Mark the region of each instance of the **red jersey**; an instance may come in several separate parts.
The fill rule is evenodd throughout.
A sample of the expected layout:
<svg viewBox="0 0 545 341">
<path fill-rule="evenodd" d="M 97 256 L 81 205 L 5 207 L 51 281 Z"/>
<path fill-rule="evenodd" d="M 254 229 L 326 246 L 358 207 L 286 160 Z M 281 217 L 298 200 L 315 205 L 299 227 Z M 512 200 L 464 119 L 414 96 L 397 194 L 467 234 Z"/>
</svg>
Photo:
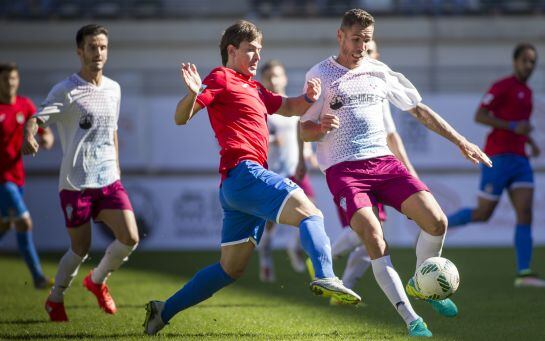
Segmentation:
<svg viewBox="0 0 545 341">
<path fill-rule="evenodd" d="M 529 120 L 532 112 L 532 91 L 526 84 L 520 81 L 515 76 L 511 76 L 500 80 L 493 84 L 489 91 L 485 95 L 481 103 L 480 108 L 484 108 L 491 112 L 497 118 L 509 121 L 516 121 Z M 487 137 L 484 152 L 490 156 L 501 154 L 515 154 L 523 156 L 527 156 L 525 150 L 525 145 L 528 140 L 527 136 L 517 134 L 510 130 L 493 128 L 491 133 Z"/>
<path fill-rule="evenodd" d="M 31 100 L 25 97 L 20 96 L 16 96 L 15 103 L 10 104 L 0 103 L 0 183 L 12 182 L 19 186 L 24 185 L 24 171 L 21 151 L 23 142 L 24 132 L 24 127 L 27 120 L 36 112 L 36 108 Z"/>
<path fill-rule="evenodd" d="M 235 167 L 242 161 L 246 160 L 256 162 L 266 167 L 269 135 L 267 124 L 267 115 L 277 112 L 282 103 L 282 96 L 271 92 L 258 82 L 247 76 L 225 67 L 217 67 L 203 80 L 204 90 L 197 96 L 197 103 L 203 107 L 207 107 L 209 118 L 216 137 L 220 146 L 220 165 L 219 170 L 224 180 L 229 170 Z"/>
</svg>

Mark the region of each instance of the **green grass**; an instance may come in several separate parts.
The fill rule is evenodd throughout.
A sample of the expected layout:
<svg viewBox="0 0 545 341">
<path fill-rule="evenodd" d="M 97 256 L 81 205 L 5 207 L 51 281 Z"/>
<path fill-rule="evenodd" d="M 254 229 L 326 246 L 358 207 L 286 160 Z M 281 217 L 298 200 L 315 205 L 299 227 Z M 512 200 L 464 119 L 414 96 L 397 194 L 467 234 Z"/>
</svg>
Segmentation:
<svg viewBox="0 0 545 341">
<path fill-rule="evenodd" d="M 312 295 L 308 288 L 306 275 L 292 272 L 285 254 L 279 251 L 275 255 L 278 281 L 274 284 L 261 284 L 257 278 L 257 254 L 243 278 L 205 302 L 179 314 L 161 333 L 159 339 L 168 338 L 191 340 L 395 340 L 406 339 L 405 326 L 376 284 L 370 270 L 356 288 L 366 303 L 363 307 L 329 307 L 327 300 Z M 49 323 L 43 305 L 47 292 L 35 290 L 31 284 L 30 277 L 20 257 L 13 255 L 0 255 L 0 339 L 12 340 L 17 339 L 143 339 L 144 304 L 151 299 L 165 299 L 174 292 L 200 268 L 217 260 L 218 252 L 150 253 L 136 252 L 126 266 L 110 278 L 109 285 L 119 308 L 118 315 L 109 316 L 100 311 L 93 296 L 82 288 L 81 281 L 92 265 L 96 265 L 100 255 L 96 255 L 82 267 L 65 300 L 70 323 Z M 437 340 L 536 340 L 544 338 L 543 319 L 545 308 L 545 290 L 533 289 L 514 289 L 513 284 L 514 257 L 511 249 L 450 249 L 445 251 L 444 256 L 454 261 L 461 273 L 461 285 L 458 293 L 453 297 L 460 309 L 460 317 L 448 319 L 437 316 L 426 303 L 413 301 L 415 310 L 425 319 Z M 392 258 L 402 278 L 405 282 L 414 269 L 414 250 L 398 249 L 392 251 Z M 42 255 L 44 269 L 49 275 L 54 273 L 59 254 Z M 535 270 L 545 274 L 545 249 L 539 248 L 534 252 Z M 337 274 L 344 264 L 344 260 L 336 264 Z"/>
</svg>

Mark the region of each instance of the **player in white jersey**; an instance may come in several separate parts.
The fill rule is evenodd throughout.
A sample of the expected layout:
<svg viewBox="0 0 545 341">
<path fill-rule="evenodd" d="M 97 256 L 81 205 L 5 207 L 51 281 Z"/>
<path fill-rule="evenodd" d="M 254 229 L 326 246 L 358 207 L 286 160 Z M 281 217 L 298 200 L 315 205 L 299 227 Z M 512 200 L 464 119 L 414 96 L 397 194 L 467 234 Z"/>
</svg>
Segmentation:
<svg viewBox="0 0 545 341">
<path fill-rule="evenodd" d="M 337 206 L 339 216 L 343 230 L 339 237 L 332 245 L 332 255 L 333 259 L 340 257 L 338 256 L 348 255 L 347 263 L 343 275 L 342 280 L 346 287 L 353 289 L 358 279 L 363 276 L 371 264 L 371 260 L 360 238 L 350 227 L 347 221 L 342 208 Z M 386 139 L 388 147 L 392 152 L 403 164 L 412 176 L 418 177 L 416 172 L 406 153 L 404 145 L 393 120 L 388 100 L 383 100 L 383 115 L 384 129 L 386 133 Z M 380 56 L 376 42 L 372 39 L 367 45 L 367 54 L 370 58 L 378 60 Z M 385 223 L 387 216 L 384 207 L 381 203 L 378 203 L 378 216 L 381 223 Z M 331 304 L 339 304 L 338 300 L 331 298 Z"/>
<path fill-rule="evenodd" d="M 279 115 L 269 115 L 268 120 L 269 134 L 269 153 L 267 162 L 270 170 L 297 183 L 311 201 L 314 202 L 314 191 L 305 170 L 306 158 L 305 149 L 311 145 L 302 141 L 299 137 L 298 127 L 299 116 L 288 117 Z M 258 248 L 260 261 L 260 280 L 264 282 L 272 282 L 276 281 L 272 253 L 272 239 L 275 223 L 268 220 Z M 288 80 L 283 64 L 277 60 L 272 60 L 265 63 L 261 69 L 261 82 L 268 89 L 286 97 L 286 88 Z M 301 246 L 299 235 L 295 233 L 288 243 L 286 250 L 294 271 L 301 272 L 305 271 L 305 253 Z"/>
<path fill-rule="evenodd" d="M 345 12 L 337 37 L 339 48 L 338 56 L 330 57 L 316 65 L 307 73 L 307 77 L 319 77 L 322 84 L 322 95 L 301 118 L 301 135 L 304 141 L 318 141 L 317 155 L 320 168 L 325 172 L 328 185 L 337 203 L 342 207 L 351 226 L 364 242 L 371 260 L 374 275 L 379 285 L 407 325 L 410 336 L 432 336 L 426 325 L 413 309 L 406 295 L 400 278 L 392 265 L 380 222 L 373 209 L 379 201 L 393 207 L 420 225 L 421 231 L 416 247 L 417 266 L 429 257 L 440 256 L 447 225 L 446 217 L 433 196 L 422 182 L 410 174 L 400 161 L 393 156 L 386 143 L 386 134 L 384 130 L 382 103 L 386 99 L 400 109 L 411 113 L 424 125 L 457 145 L 463 156 L 475 163 L 481 162 L 491 167 L 491 162 L 481 150 L 458 133 L 436 113 L 421 102 L 421 97 L 412 84 L 402 74 L 392 71 L 387 65 L 366 56 L 367 44 L 372 40 L 374 31 L 374 17 L 359 8 Z M 439 301 L 429 301 L 436 310 L 446 316 L 457 316 L 457 308 L 450 299 Z M 410 279 L 407 289 L 412 296 L 423 297 L 416 289 Z"/>
<path fill-rule="evenodd" d="M 71 244 L 69 249 L 60 260 L 54 285 L 45 303 L 45 307 L 52 321 L 68 321 L 64 306 L 64 293 L 76 275 L 81 263 L 86 259 L 91 241 L 91 218 L 105 223 L 112 231 L 116 239 L 109 245 L 99 264 L 83 279 L 83 285 L 96 296 L 100 308 L 110 314 L 116 313 L 117 309 L 105 283 L 110 274 L 121 266 L 135 248 L 139 240 L 135 217 L 127 194 L 120 180 L 117 131 L 121 95 L 119 84 L 103 75 L 103 68 L 107 60 L 108 52 L 108 30 L 102 26 L 91 24 L 81 28 L 76 34 L 77 51 L 81 64 L 81 70 L 54 86 L 38 113 L 27 124 L 25 142 L 23 149 L 24 154 L 34 154 L 39 150 L 34 136 L 38 126 L 47 126 L 56 123 L 63 150 L 63 157 L 60 172 L 59 188 L 61 203 Z"/>
</svg>

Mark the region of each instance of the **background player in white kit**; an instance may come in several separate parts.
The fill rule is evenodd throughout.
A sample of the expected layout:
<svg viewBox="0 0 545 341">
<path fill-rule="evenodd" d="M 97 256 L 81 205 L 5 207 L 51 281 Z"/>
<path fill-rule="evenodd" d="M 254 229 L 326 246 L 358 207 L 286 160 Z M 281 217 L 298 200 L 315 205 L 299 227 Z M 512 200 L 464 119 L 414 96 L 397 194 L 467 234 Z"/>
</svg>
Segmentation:
<svg viewBox="0 0 545 341">
<path fill-rule="evenodd" d="M 288 117 L 280 115 L 269 115 L 268 120 L 269 134 L 269 153 L 267 162 L 270 170 L 297 183 L 311 201 L 315 202 L 313 189 L 309 178 L 306 174 L 306 157 L 311 146 L 300 139 L 298 130 L 299 116 Z M 260 262 L 260 280 L 264 282 L 275 282 L 274 264 L 272 256 L 272 241 L 275 223 L 271 221 L 267 221 L 258 249 Z M 285 96 L 288 79 L 285 68 L 279 60 L 272 60 L 265 63 L 261 69 L 261 83 L 270 91 Z M 298 233 L 294 233 L 287 246 L 287 252 L 293 269 L 298 272 L 303 272 L 305 268 L 305 253 L 301 246 L 300 239 Z"/>
<path fill-rule="evenodd" d="M 440 256 L 447 227 L 447 219 L 433 196 L 422 182 L 410 174 L 400 161 L 395 158 L 387 147 L 382 114 L 382 103 L 386 99 L 402 110 L 410 112 L 424 125 L 457 145 L 463 156 L 475 163 L 482 162 L 491 167 L 491 162 L 477 146 L 469 142 L 430 108 L 421 103 L 421 97 L 414 87 L 402 74 L 394 72 L 383 63 L 366 57 L 367 44 L 372 40 L 374 31 L 374 17 L 359 8 L 345 12 L 337 37 L 339 45 L 339 56 L 330 57 L 314 66 L 307 74 L 307 78 L 320 78 L 322 85 L 322 95 L 302 117 L 301 135 L 305 141 L 318 141 L 317 154 L 320 167 L 326 174 L 327 182 L 337 204 L 342 207 L 351 226 L 363 240 L 370 257 L 374 274 L 378 284 L 406 323 L 411 336 L 432 336 L 426 325 L 413 309 L 406 295 L 401 281 L 391 262 L 380 222 L 373 208 L 380 202 L 393 207 L 413 220 L 422 228 L 416 247 L 417 267 L 427 258 Z M 457 308 L 450 299 L 440 301 L 430 301 L 436 310 L 446 316 L 456 316 Z M 409 281 L 408 294 L 418 297 L 418 292 Z"/>
<path fill-rule="evenodd" d="M 85 25 L 76 34 L 77 51 L 81 64 L 81 69 L 53 87 L 38 113 L 27 124 L 27 130 L 23 152 L 27 154 L 35 154 L 39 148 L 34 136 L 38 125 L 45 127 L 56 122 L 63 151 L 59 188 L 61 203 L 71 244 L 69 249 L 60 260 L 54 285 L 44 305 L 52 321 L 68 321 L 64 306 L 64 293 L 76 275 L 81 264 L 87 256 L 91 241 L 91 219 L 104 222 L 113 232 L 116 238 L 108 247 L 99 264 L 84 278 L 83 285 L 96 296 L 99 305 L 106 313 L 113 314 L 117 311 L 116 306 L 105 283 L 111 272 L 117 270 L 136 247 L 139 240 L 135 217 L 127 194 L 120 181 L 117 130 L 121 96 L 119 84 L 103 75 L 103 68 L 108 58 L 108 30 L 100 25 Z"/>
</svg>

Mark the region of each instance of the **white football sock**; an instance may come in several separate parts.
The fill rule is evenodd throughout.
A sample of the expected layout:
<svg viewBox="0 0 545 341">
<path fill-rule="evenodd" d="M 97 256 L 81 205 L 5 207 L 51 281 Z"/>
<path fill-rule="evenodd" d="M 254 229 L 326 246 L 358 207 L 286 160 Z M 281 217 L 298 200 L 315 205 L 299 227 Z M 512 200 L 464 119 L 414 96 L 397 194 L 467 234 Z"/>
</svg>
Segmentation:
<svg viewBox="0 0 545 341">
<path fill-rule="evenodd" d="M 55 282 L 50 292 L 48 299 L 54 302 L 63 302 L 64 297 L 64 293 L 69 287 L 72 281 L 77 274 L 80 266 L 86 258 L 88 256 L 81 257 L 73 252 L 70 248 L 63 256 L 60 260 L 55 278 Z"/>
<path fill-rule="evenodd" d="M 91 278 L 92 282 L 96 284 L 101 284 L 105 282 L 111 273 L 116 270 L 126 261 L 127 261 L 129 256 L 138 244 L 130 246 L 122 243 L 116 239 L 107 248 L 105 253 L 98 266 L 93 270 Z"/>
<path fill-rule="evenodd" d="M 362 245 L 362 242 L 358 235 L 350 227 L 346 227 L 339 236 L 337 240 L 333 243 L 332 248 L 332 257 L 335 258 L 346 254 L 354 250 L 358 246 Z"/>
<path fill-rule="evenodd" d="M 398 274 L 391 263 L 390 256 L 387 255 L 371 261 L 374 275 L 377 282 L 390 301 L 407 325 L 415 320 L 419 318 L 419 317 L 413 309 L 405 292 L 400 278 Z"/>
<path fill-rule="evenodd" d="M 437 257 L 441 256 L 443 243 L 444 243 L 445 234 L 438 236 L 433 236 L 422 230 L 421 230 L 416 246 L 416 254 L 417 258 L 416 269 L 427 259 L 433 257 Z"/>
<path fill-rule="evenodd" d="M 358 246 L 355 250 L 351 252 L 348 258 L 346 267 L 343 274 L 342 280 L 345 286 L 351 289 L 355 287 L 356 283 L 364 274 L 367 270 L 371 264 L 371 260 L 364 246 Z"/>
</svg>

